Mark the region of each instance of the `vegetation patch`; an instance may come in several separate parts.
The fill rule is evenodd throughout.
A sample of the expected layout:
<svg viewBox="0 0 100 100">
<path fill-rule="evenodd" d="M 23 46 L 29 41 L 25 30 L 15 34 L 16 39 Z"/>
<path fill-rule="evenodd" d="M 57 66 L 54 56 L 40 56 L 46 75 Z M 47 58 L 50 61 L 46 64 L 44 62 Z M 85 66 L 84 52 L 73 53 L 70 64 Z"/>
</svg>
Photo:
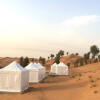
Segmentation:
<svg viewBox="0 0 100 100">
<path fill-rule="evenodd" d="M 99 92 L 96 90 L 93 92 L 96 94 Z"/>
</svg>

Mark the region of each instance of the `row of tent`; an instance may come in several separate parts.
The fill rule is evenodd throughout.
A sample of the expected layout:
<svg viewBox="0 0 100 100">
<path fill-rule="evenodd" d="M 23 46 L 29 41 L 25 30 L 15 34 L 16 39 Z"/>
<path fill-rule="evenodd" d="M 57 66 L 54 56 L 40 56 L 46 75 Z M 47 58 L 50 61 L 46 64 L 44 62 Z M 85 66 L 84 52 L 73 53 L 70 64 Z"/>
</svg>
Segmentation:
<svg viewBox="0 0 100 100">
<path fill-rule="evenodd" d="M 0 92 L 22 92 L 27 89 L 29 88 L 29 83 L 37 83 L 41 81 L 45 78 L 46 72 L 45 66 L 44 68 L 40 63 L 31 63 L 27 66 L 24 68 L 19 64 L 15 61 L 13 62 L 7 66 L 1 69 L 0 70 Z M 50 73 L 54 73 L 58 75 L 68 75 L 68 67 L 62 63 L 58 64 L 57 66 L 57 64 L 53 64 L 51 67 Z"/>
<path fill-rule="evenodd" d="M 27 66 L 24 68 L 19 64 L 15 61 L 13 62 L 7 66 L 1 69 L 0 70 L 0 91 L 5 92 L 21 92 L 29 88 L 29 84 L 30 82 L 37 83 L 44 79 L 45 77 L 45 67 L 43 67 L 39 62 L 38 64 L 34 63 L 35 64 L 31 63 Z"/>
</svg>

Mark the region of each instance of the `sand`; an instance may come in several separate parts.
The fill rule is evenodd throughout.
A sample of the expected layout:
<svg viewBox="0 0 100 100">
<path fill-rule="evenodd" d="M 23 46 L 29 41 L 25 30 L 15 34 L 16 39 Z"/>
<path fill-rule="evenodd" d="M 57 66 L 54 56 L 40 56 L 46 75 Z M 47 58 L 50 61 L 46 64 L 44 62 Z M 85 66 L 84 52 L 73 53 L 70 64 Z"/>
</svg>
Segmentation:
<svg viewBox="0 0 100 100">
<path fill-rule="evenodd" d="M 82 67 L 76 68 L 72 68 L 70 71 L 70 75 L 68 76 L 54 76 L 56 77 L 50 76 L 46 77 L 46 78 L 42 83 L 36 84 L 30 84 L 30 89 L 25 92 L 21 94 L 19 93 L 0 93 L 0 100 L 100 100 L 100 63 L 95 63 L 97 64 L 90 64 Z"/>
</svg>

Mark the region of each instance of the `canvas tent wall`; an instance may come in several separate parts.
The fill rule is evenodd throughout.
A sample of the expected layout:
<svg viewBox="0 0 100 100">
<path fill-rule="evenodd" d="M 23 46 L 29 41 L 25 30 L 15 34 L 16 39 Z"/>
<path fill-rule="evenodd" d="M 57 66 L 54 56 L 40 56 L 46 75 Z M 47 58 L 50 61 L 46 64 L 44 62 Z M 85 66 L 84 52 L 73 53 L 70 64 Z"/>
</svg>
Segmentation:
<svg viewBox="0 0 100 100">
<path fill-rule="evenodd" d="M 37 65 L 41 70 L 41 75 L 42 79 L 44 79 L 46 74 L 46 68 L 39 63 L 37 63 Z"/>
<path fill-rule="evenodd" d="M 29 74 L 27 70 L 21 67 L 23 66 L 20 65 L 15 61 L 13 62 L 6 67 L 1 69 L 0 70 L 0 92 L 22 92 L 27 89 L 28 89 L 29 85 Z"/>
<path fill-rule="evenodd" d="M 51 68 L 50 73 L 56 73 L 56 69 L 57 65 L 55 62 L 52 66 L 51 64 Z"/>
<path fill-rule="evenodd" d="M 39 64 L 33 63 L 32 62 L 27 66 L 24 68 L 27 69 L 29 72 L 29 82 L 32 83 L 37 83 L 43 80 L 45 76 L 45 68 L 41 65 L 38 63 Z"/>
<path fill-rule="evenodd" d="M 68 66 L 66 65 L 62 62 L 61 62 L 58 64 L 54 63 L 51 67 L 50 73 L 53 73 L 57 75 L 68 75 Z"/>
<path fill-rule="evenodd" d="M 62 62 L 60 62 L 57 67 L 56 70 L 56 74 L 59 75 L 68 75 L 68 66 L 66 65 Z"/>
</svg>

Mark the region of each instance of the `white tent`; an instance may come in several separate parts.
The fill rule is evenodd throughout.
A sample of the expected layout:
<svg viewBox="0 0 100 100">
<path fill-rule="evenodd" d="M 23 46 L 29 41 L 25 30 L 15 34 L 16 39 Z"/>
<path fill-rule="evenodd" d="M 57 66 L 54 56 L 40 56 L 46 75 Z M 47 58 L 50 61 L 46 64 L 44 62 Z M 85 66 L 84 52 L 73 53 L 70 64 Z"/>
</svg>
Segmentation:
<svg viewBox="0 0 100 100">
<path fill-rule="evenodd" d="M 39 63 L 37 64 L 38 66 L 41 70 L 41 75 L 42 79 L 44 79 L 46 74 L 46 68 Z"/>
<path fill-rule="evenodd" d="M 68 66 L 66 65 L 62 62 L 61 62 L 58 64 L 54 63 L 51 67 L 50 73 L 53 73 L 57 75 L 68 75 Z"/>
<path fill-rule="evenodd" d="M 55 62 L 52 66 L 51 64 L 51 68 L 50 73 L 56 73 L 56 69 L 57 65 Z"/>
<path fill-rule="evenodd" d="M 29 82 L 32 83 L 37 83 L 43 80 L 45 76 L 45 69 L 42 65 L 38 63 L 39 64 L 33 63 L 31 62 L 28 66 L 24 67 L 29 71 Z"/>
<path fill-rule="evenodd" d="M 21 67 L 23 66 L 20 65 L 15 61 L 13 62 L 4 68 L 0 69 L 0 91 L 3 92 L 21 92 L 27 89 L 28 89 L 29 85 L 29 74 L 27 70 Z"/>
</svg>

